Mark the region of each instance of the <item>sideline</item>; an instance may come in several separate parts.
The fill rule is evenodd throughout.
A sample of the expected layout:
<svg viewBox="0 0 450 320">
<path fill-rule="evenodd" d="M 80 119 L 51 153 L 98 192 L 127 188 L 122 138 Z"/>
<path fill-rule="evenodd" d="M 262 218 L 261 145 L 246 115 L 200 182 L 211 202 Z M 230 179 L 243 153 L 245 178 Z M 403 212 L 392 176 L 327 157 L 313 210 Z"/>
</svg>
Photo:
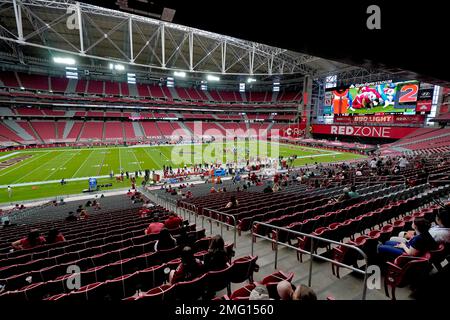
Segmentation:
<svg viewBox="0 0 450 320">
<path fill-rule="evenodd" d="M 0 156 L 0 160 L 2 160 L 12 156 L 20 154 L 20 152 L 13 152 L 15 153 L 11 153 L 3 156 Z"/>
</svg>

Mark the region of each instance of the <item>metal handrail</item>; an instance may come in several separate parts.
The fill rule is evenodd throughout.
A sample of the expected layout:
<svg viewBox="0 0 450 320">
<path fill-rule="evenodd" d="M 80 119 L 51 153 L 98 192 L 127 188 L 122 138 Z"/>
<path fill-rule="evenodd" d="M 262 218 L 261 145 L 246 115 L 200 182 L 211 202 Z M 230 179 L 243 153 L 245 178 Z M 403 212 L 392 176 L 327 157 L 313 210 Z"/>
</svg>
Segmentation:
<svg viewBox="0 0 450 320">
<path fill-rule="evenodd" d="M 215 219 L 211 217 L 206 217 L 202 214 L 202 229 L 204 226 L 204 221 L 205 219 L 209 220 L 210 224 L 210 232 L 212 235 L 212 222 L 214 221 L 220 224 L 220 228 L 221 236 L 223 236 L 223 226 L 231 227 L 233 228 L 234 238 L 234 246 L 236 249 L 237 245 L 237 221 L 235 216 L 231 214 L 221 212 L 213 209 L 207 208 L 206 207 L 202 209 L 204 210 L 208 210 L 209 212 L 213 212 L 217 214 L 219 215 L 217 216 L 228 217 L 233 221 L 233 224 L 226 223 L 226 222 L 219 219 Z M 194 214 L 195 222 L 194 220 L 195 224 L 197 221 L 197 217 L 200 216 L 197 211 L 190 210 L 182 206 L 175 204 L 175 207 L 177 211 L 179 207 L 184 212 L 183 216 L 186 217 L 185 212 L 187 211 L 189 215 L 189 221 L 190 219 L 191 213 Z M 186 202 L 180 201 L 182 202 L 180 203 L 188 203 Z"/>
<path fill-rule="evenodd" d="M 220 216 L 228 217 L 232 219 L 233 223 L 232 225 L 225 222 L 221 220 L 215 219 L 210 217 L 206 217 L 202 215 L 202 228 L 203 226 L 203 222 L 205 218 L 210 221 L 210 232 L 212 235 L 212 222 L 214 221 L 221 225 L 221 236 L 223 236 L 223 226 L 232 227 L 233 227 L 234 239 L 234 246 L 236 249 L 237 243 L 237 221 L 235 216 L 231 214 L 224 213 L 213 209 L 204 208 L 204 210 L 209 210 L 207 211 L 213 212 L 219 215 Z M 199 213 L 195 213 L 196 215 Z"/>
<path fill-rule="evenodd" d="M 443 172 L 439 173 L 437 173 L 429 174 L 427 177 L 427 183 L 429 184 L 431 182 L 450 182 L 450 180 L 441 180 L 443 179 L 435 180 L 431 180 L 430 178 L 442 175 L 449 175 L 450 177 L 450 171 L 449 173 Z"/>
<path fill-rule="evenodd" d="M 277 269 L 278 253 L 278 245 L 282 245 L 286 247 L 291 248 L 302 253 L 309 254 L 310 258 L 308 285 L 311 286 L 312 279 L 313 257 L 326 261 L 364 275 L 364 279 L 362 296 L 362 300 L 366 300 L 367 288 L 367 279 L 368 275 L 367 271 L 368 267 L 368 257 L 361 249 L 355 246 L 340 242 L 320 237 L 281 227 L 257 221 L 252 222 L 252 235 L 251 254 L 253 257 L 254 251 L 254 243 L 253 239 L 258 238 L 266 239 L 275 244 L 275 251 L 274 268 Z M 365 262 L 364 271 L 360 269 L 322 256 L 314 253 L 314 239 L 319 241 L 346 247 L 356 251 L 364 258 Z M 311 238 L 311 244 L 310 251 L 307 251 L 283 242 L 279 242 L 278 239 L 274 239 L 254 233 L 254 226 L 255 224 L 266 226 L 276 230 L 280 230 L 309 238 Z"/>
</svg>

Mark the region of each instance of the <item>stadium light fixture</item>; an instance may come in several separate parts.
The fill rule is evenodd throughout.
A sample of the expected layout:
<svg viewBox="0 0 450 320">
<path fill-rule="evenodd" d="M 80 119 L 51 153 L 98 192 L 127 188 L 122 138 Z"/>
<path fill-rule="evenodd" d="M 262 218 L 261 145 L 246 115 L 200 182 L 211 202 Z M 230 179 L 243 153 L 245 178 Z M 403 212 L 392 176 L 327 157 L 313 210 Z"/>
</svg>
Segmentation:
<svg viewBox="0 0 450 320">
<path fill-rule="evenodd" d="M 220 81 L 220 78 L 216 76 L 210 75 L 208 75 L 207 78 L 208 81 Z"/>
<path fill-rule="evenodd" d="M 109 65 L 109 69 L 111 70 L 124 71 L 125 69 L 124 65 L 120 64 L 116 64 L 110 63 Z"/>
<path fill-rule="evenodd" d="M 174 74 L 175 77 L 179 77 L 184 78 L 186 77 L 186 73 L 181 71 L 175 71 Z"/>
<path fill-rule="evenodd" d="M 247 81 L 247 83 L 250 83 L 258 81 L 254 78 L 248 78 Z"/>
<path fill-rule="evenodd" d="M 167 77 L 166 80 L 166 86 L 169 87 L 174 87 L 174 78 L 172 77 Z"/>
<path fill-rule="evenodd" d="M 73 58 L 61 57 L 54 57 L 53 60 L 55 63 L 69 65 L 75 65 L 76 62 L 75 61 Z"/>
<path fill-rule="evenodd" d="M 279 81 L 275 81 L 274 83 L 273 81 L 273 92 L 279 92 L 280 90 L 280 83 Z"/>
<path fill-rule="evenodd" d="M 130 84 L 136 84 L 136 75 L 133 73 L 127 73 L 127 83 Z"/>
<path fill-rule="evenodd" d="M 115 67 L 115 70 L 119 71 L 123 71 L 125 70 L 125 66 L 121 64 L 115 64 L 114 69 Z"/>
</svg>

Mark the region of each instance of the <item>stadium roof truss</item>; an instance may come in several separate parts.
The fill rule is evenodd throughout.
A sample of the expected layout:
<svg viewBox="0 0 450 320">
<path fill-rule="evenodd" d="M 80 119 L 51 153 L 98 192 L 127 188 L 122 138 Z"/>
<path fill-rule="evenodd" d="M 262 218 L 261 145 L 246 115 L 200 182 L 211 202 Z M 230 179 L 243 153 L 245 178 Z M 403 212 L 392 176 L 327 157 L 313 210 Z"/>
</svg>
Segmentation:
<svg viewBox="0 0 450 320">
<path fill-rule="evenodd" d="M 64 55 L 75 56 L 78 66 L 98 65 L 98 61 L 123 64 L 163 71 L 181 70 L 194 73 L 207 73 L 227 75 L 259 75 L 263 76 L 282 75 L 309 75 L 314 78 L 337 73 L 352 77 L 359 73 L 372 74 L 358 67 L 350 67 L 345 64 L 253 42 L 187 27 L 154 19 L 77 2 L 62 0 L 55 1 L 45 0 L 0 0 L 0 41 L 0 51 L 3 56 L 7 55 L 24 64 L 27 57 L 35 61 L 51 63 L 51 57 Z M 345 81 L 345 77 L 339 77 L 340 81 Z"/>
</svg>

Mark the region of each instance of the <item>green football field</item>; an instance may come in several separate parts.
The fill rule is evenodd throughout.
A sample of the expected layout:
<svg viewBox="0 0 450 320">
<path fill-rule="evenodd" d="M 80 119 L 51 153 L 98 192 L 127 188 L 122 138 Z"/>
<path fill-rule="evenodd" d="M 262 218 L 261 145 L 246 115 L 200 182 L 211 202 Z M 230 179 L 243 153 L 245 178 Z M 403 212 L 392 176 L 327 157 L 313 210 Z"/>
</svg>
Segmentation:
<svg viewBox="0 0 450 320">
<path fill-rule="evenodd" d="M 117 182 L 109 177 L 111 170 L 115 174 L 119 174 L 121 170 L 131 172 L 148 170 L 160 170 L 165 165 L 177 168 L 196 163 L 219 163 L 244 162 L 248 158 L 252 159 L 269 157 L 274 158 L 298 155 L 294 165 L 299 166 L 316 162 L 328 162 L 349 160 L 363 157 L 354 154 L 296 146 L 258 141 L 243 142 L 214 143 L 201 145 L 154 146 L 93 148 L 68 148 L 27 150 L 4 153 L 0 153 L 0 162 L 25 156 L 29 157 L 6 168 L 0 170 L 0 203 L 11 203 L 16 201 L 52 197 L 59 195 L 79 194 L 84 189 L 88 188 L 88 177 L 98 177 L 98 184 L 112 183 L 114 185 L 104 190 L 131 187 L 129 182 Z M 10 198 L 7 189 L 8 184 L 12 186 L 12 194 Z M 59 182 L 63 177 L 68 183 L 62 187 Z"/>
</svg>

